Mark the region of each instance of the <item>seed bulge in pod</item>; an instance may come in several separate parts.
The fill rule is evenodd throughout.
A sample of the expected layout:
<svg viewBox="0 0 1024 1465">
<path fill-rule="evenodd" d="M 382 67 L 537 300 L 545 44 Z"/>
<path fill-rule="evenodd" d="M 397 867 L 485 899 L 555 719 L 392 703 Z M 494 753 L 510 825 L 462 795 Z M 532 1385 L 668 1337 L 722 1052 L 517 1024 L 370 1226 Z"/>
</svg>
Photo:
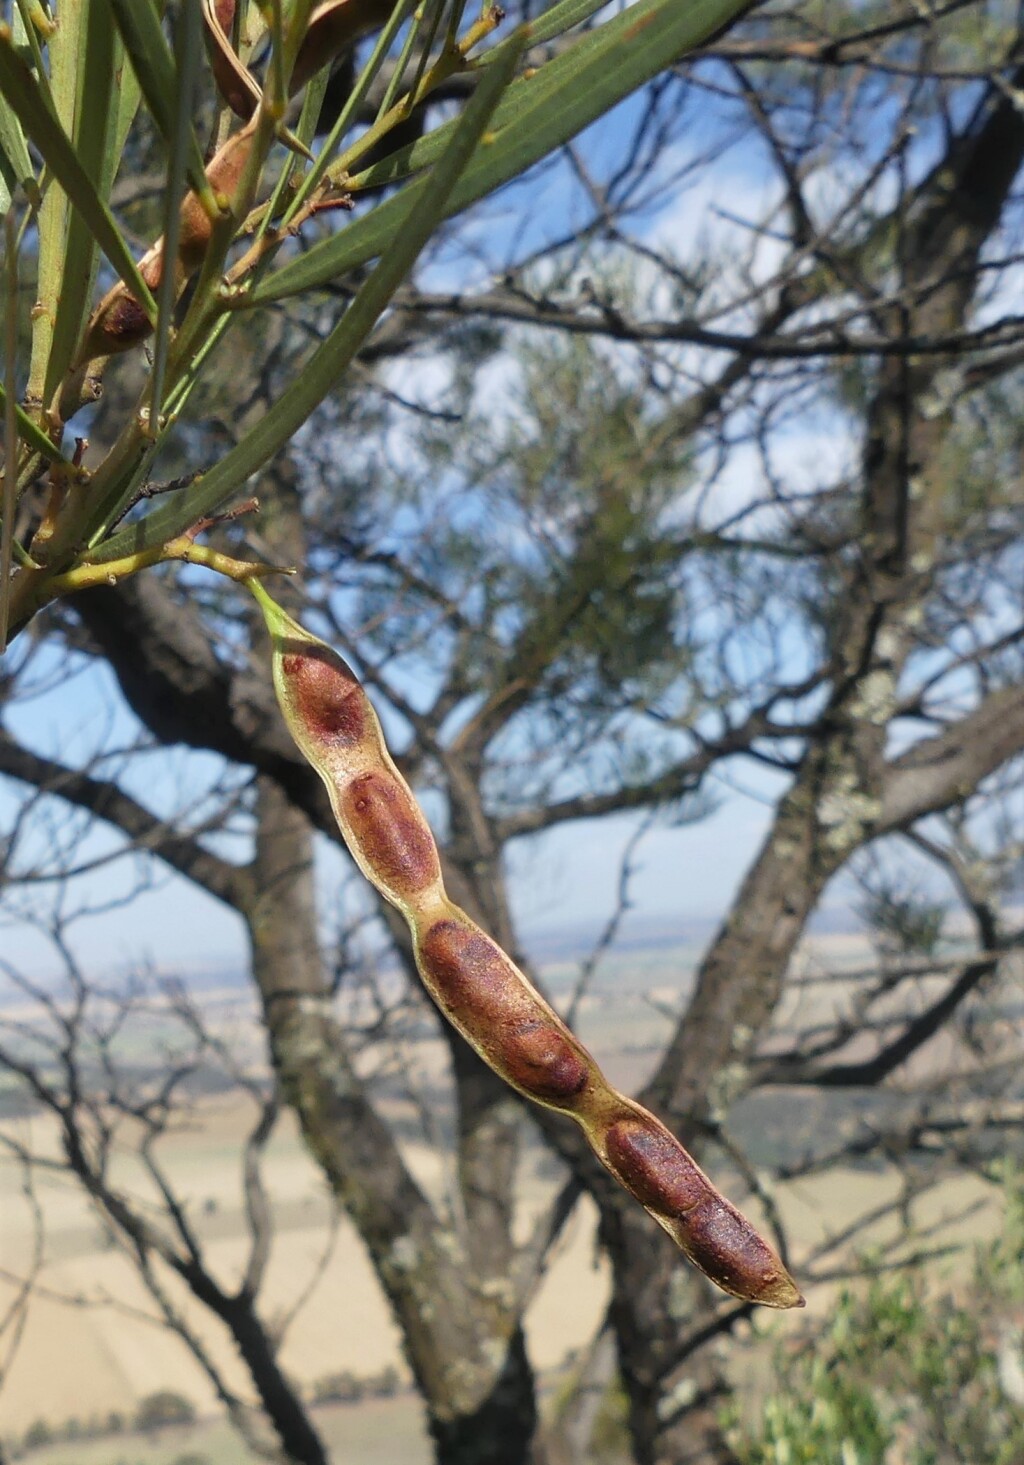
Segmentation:
<svg viewBox="0 0 1024 1465">
<path fill-rule="evenodd" d="M 389 770 L 365 772 L 350 781 L 341 792 L 339 800 L 342 816 L 348 823 L 354 844 L 379 883 L 400 899 L 409 897 L 436 883 L 440 877 L 440 867 L 435 844 L 423 817 L 408 791 Z"/>
<path fill-rule="evenodd" d="M 711 1193 L 711 1188 L 695 1164 L 670 1135 L 659 1127 L 646 1128 L 637 1119 L 623 1119 L 613 1124 L 605 1136 L 606 1153 L 618 1177 L 641 1203 L 659 1215 L 680 1216 L 692 1210 L 700 1200 Z"/>
<path fill-rule="evenodd" d="M 725 1291 L 744 1299 L 779 1308 L 803 1306 L 804 1301 L 788 1273 L 772 1249 L 737 1210 L 720 1194 L 713 1192 L 676 1224 L 678 1238 L 685 1251 L 707 1276 Z"/>
<path fill-rule="evenodd" d="M 290 640 L 282 647 L 281 671 L 304 736 L 311 741 L 334 746 L 350 746 L 359 742 L 363 736 L 367 722 L 365 696 L 360 684 L 340 657 L 321 644 Z"/>
<path fill-rule="evenodd" d="M 535 1007 L 509 960 L 495 943 L 466 918 L 462 921 L 449 918 L 434 922 L 420 942 L 420 958 L 425 974 L 437 985 L 439 997 L 460 1021 L 483 1039 L 530 1019 Z"/>
<path fill-rule="evenodd" d="M 506 1034 L 500 1050 L 504 1067 L 512 1080 L 533 1097 L 552 1103 L 566 1103 L 579 1094 L 586 1085 L 589 1073 L 588 1065 L 569 1040 L 553 1025 L 532 1019 Z"/>
</svg>

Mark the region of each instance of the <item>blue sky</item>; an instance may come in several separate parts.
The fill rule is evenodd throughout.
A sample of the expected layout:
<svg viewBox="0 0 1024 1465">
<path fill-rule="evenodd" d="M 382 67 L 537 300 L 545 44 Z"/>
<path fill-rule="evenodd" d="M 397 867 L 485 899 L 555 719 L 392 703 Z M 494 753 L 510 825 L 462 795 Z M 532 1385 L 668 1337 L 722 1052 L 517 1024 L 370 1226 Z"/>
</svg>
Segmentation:
<svg viewBox="0 0 1024 1465">
<path fill-rule="evenodd" d="M 782 781 L 761 768 L 731 766 L 710 788 L 719 804 L 713 814 L 693 826 L 653 828 L 637 853 L 631 921 L 638 926 L 646 919 L 706 920 L 725 912 L 767 828 Z M 77 944 L 85 960 L 117 968 L 141 960 L 187 968 L 237 964 L 245 958 L 241 924 L 230 912 L 176 876 L 160 872 L 153 888 L 142 891 L 128 907 L 79 922 Z M 510 859 L 513 899 L 525 935 L 603 922 L 614 901 L 621 855 L 636 822 L 624 817 L 593 827 L 570 825 L 512 848 Z M 643 226 L 651 238 L 682 253 L 700 237 L 725 247 L 735 227 L 725 216 L 757 217 L 773 197 L 761 157 L 751 149 L 734 149 L 718 158 L 701 183 L 650 212 Z M 137 738 L 138 728 L 118 704 L 110 674 L 95 669 L 10 714 L 11 725 L 30 744 L 72 763 L 101 747 L 121 747 Z M 521 250 L 561 231 L 580 204 L 557 169 L 547 173 L 541 186 L 518 185 L 483 212 L 473 241 L 482 257 L 501 258 L 514 234 Z M 147 758 L 128 778 L 134 793 L 157 809 L 188 808 L 216 774 L 216 760 L 179 751 Z M 822 482 L 850 450 L 850 440 L 821 420 L 789 430 L 778 442 L 783 466 L 793 481 Z M 633 100 L 590 130 L 580 144 L 607 162 L 625 143 L 637 104 Z M 720 510 L 743 501 L 756 474 L 749 452 L 740 449 L 715 489 Z M 133 862 L 121 861 L 84 880 L 79 900 L 99 902 L 110 888 L 131 888 Z M 37 940 L 24 930 L 0 929 L 0 951 L 9 960 L 34 964 L 46 960 Z M 692 115 L 685 146 L 699 153 L 712 145 L 718 122 L 711 105 Z M 325 909 L 337 900 L 342 870 L 333 856 L 326 856 L 321 881 Z M 78 852 L 84 860 L 112 848 L 110 837 L 94 832 Z M 8 822 L 16 802 L 0 782 L 0 821 Z M 443 283 L 451 264 L 443 252 L 432 268 L 432 284 Z M 68 815 L 52 803 L 55 826 L 74 829 Z M 412 367 L 422 384 L 423 363 Z M 460 254 L 460 279 L 464 279 L 465 255 Z"/>
<path fill-rule="evenodd" d="M 631 928 L 638 931 L 647 921 L 688 923 L 710 919 L 725 911 L 768 826 L 772 799 L 782 785 L 778 778 L 750 765 L 708 785 L 718 807 L 698 824 L 652 827 L 633 857 Z M 243 923 L 225 907 L 154 861 L 146 861 L 143 887 L 126 906 L 75 921 L 73 943 L 89 969 L 117 972 L 141 963 L 164 969 L 206 970 L 245 963 Z M 624 815 L 593 826 L 570 824 L 511 846 L 509 865 L 513 901 L 526 941 L 560 930 L 600 926 L 614 906 L 622 854 L 638 822 Z M 26 744 L 72 764 L 87 762 L 99 749 L 120 750 L 135 743 L 140 730 L 118 700 L 112 675 L 96 666 L 7 713 L 11 728 Z M 218 772 L 218 759 L 181 749 L 151 753 L 130 767 L 124 782 L 137 797 L 158 812 L 196 808 Z M 53 832 L 73 844 L 72 861 L 84 865 L 116 850 L 118 841 L 101 825 L 80 839 L 81 822 L 58 799 L 48 799 L 22 852 L 23 860 L 42 850 Z M 68 909 L 101 906 L 137 885 L 141 864 L 131 856 L 101 866 L 74 883 Z M 54 969 L 54 956 L 30 927 L 19 923 L 0 926 L 0 955 L 31 973 Z M 342 902 L 351 906 L 353 873 L 348 860 L 325 847 L 319 869 L 321 907 L 327 926 L 335 925 Z M 18 802 L 18 786 L 0 779 L 0 826 L 9 826 Z M 29 901 L 46 903 L 52 888 L 38 885 L 26 893 Z M 245 858 L 243 839 L 223 846 L 226 857 Z M 95 771 L 110 773 L 120 760 L 112 754 Z"/>
</svg>

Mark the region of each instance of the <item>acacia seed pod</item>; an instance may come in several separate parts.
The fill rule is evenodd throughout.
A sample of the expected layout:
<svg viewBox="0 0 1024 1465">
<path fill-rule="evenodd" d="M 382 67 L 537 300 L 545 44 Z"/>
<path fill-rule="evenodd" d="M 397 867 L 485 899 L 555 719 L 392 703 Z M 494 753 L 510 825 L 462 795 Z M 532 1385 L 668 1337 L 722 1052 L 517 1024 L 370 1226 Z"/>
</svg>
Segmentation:
<svg viewBox="0 0 1024 1465">
<path fill-rule="evenodd" d="M 234 0 L 201 0 L 207 53 L 219 94 L 235 114 L 245 120 L 250 118 L 258 107 L 261 99 L 260 89 L 233 49 L 230 39 L 235 9 Z"/>
<path fill-rule="evenodd" d="M 491 1066 L 521 1092 L 553 1107 L 570 1109 L 585 1085 L 594 1061 L 495 942 L 485 934 L 460 910 L 449 903 L 445 916 L 431 923 L 420 920 L 412 925 L 418 968 L 426 986 L 447 1016 Z"/>
<path fill-rule="evenodd" d="M 236 192 L 251 155 L 259 119 L 255 115 L 244 128 L 228 137 L 206 167 L 206 179 L 215 196 L 219 195 L 233 207 L 236 203 Z M 198 270 L 202 263 L 213 232 L 214 223 L 193 190 L 189 190 L 182 201 L 178 245 L 178 260 L 183 274 L 186 279 Z"/>
<path fill-rule="evenodd" d="M 500 1076 L 527 1098 L 575 1118 L 600 1161 L 666 1231 L 696 1266 L 723 1290 L 742 1299 L 781 1309 L 803 1305 L 803 1299 L 777 1253 L 721 1194 L 666 1127 L 643 1107 L 613 1089 L 590 1054 L 508 956 L 446 895 L 433 836 L 408 787 L 388 753 L 376 713 L 351 669 L 339 656 L 280 609 L 257 579 L 248 582 L 264 613 L 272 642 L 274 687 L 291 736 L 325 783 L 340 829 L 355 860 L 377 890 L 401 911 L 410 927 L 419 975 L 441 1012 Z"/>
<path fill-rule="evenodd" d="M 100 302 L 89 321 L 84 341 L 73 371 L 84 363 L 122 353 L 137 345 L 151 334 L 152 326 L 140 302 L 120 279 Z M 201 265 L 212 234 L 213 223 L 193 190 L 188 190 L 181 204 L 178 253 L 174 263 L 175 293 L 179 294 L 189 279 Z M 207 167 L 207 177 L 212 189 L 230 199 L 233 195 L 251 152 L 256 126 L 255 121 L 228 138 Z M 164 246 L 162 238 L 154 244 L 139 263 L 139 272 L 151 291 L 156 291 L 162 279 L 164 267 Z M 62 417 L 67 406 L 62 395 Z"/>
<path fill-rule="evenodd" d="M 289 87 L 292 94 L 297 93 L 313 75 L 349 49 L 368 32 L 383 25 L 393 9 L 393 0 L 327 0 L 314 8 L 296 58 Z"/>
<path fill-rule="evenodd" d="M 120 279 L 103 298 L 90 319 L 78 363 L 123 352 L 145 339 L 151 332 L 152 328 L 142 304 Z M 159 240 L 139 262 L 139 273 L 151 291 L 159 286 L 163 270 L 163 244 Z"/>
<path fill-rule="evenodd" d="M 343 818 L 351 831 L 353 842 L 362 850 L 374 884 L 390 899 L 409 898 L 437 884 L 440 879 L 440 867 L 434 842 L 404 781 L 387 770 L 370 770 L 354 777 L 341 791 L 339 798 Z"/>
<path fill-rule="evenodd" d="M 314 7 L 298 50 L 289 85 L 289 94 L 294 95 L 318 72 L 352 49 L 363 36 L 384 24 L 393 9 L 392 0 L 328 0 Z M 263 93 L 232 47 L 230 37 L 235 8 L 234 0 L 202 0 L 205 39 L 211 66 L 219 94 L 237 116 L 247 121 L 259 106 Z"/>
</svg>

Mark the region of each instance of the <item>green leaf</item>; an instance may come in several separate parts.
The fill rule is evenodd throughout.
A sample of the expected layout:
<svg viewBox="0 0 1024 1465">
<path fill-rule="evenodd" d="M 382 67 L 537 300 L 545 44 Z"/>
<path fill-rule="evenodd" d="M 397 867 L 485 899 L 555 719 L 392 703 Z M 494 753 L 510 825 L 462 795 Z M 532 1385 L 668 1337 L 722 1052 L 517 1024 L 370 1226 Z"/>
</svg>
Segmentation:
<svg viewBox="0 0 1024 1465">
<path fill-rule="evenodd" d="M 61 80 L 69 85 L 70 130 L 75 156 L 98 199 L 108 198 L 116 165 L 115 146 L 116 108 L 95 102 L 113 96 L 120 47 L 98 0 L 82 0 L 73 10 L 77 32 L 68 55 L 69 38 L 64 36 L 66 65 L 60 68 Z M 81 212 L 72 209 L 68 218 L 51 344 L 45 376 L 43 404 L 48 407 L 74 358 L 89 311 L 99 260 L 95 238 Z M 61 29 L 71 19 L 65 11 Z"/>
<path fill-rule="evenodd" d="M 52 106 L 53 99 L 46 67 L 44 63 L 41 39 L 45 37 L 48 46 L 58 27 L 44 15 L 39 0 L 16 0 L 12 13 L 12 27 L 14 47 L 27 66 L 33 71 L 44 94 Z"/>
<path fill-rule="evenodd" d="M 44 192 L 38 214 L 38 263 L 36 307 L 32 315 L 32 340 L 29 377 L 25 399 L 41 409 L 47 405 L 44 394 L 67 251 L 67 223 L 69 208 L 66 194 L 55 184 L 52 170 L 45 170 L 43 176 Z M 70 8 L 64 24 L 49 40 L 49 74 L 43 65 L 37 39 L 29 25 L 27 33 L 20 8 L 18 14 L 19 24 L 13 39 L 20 56 L 25 48 L 19 42 L 30 36 L 36 55 L 36 77 L 45 89 L 41 95 L 42 103 L 69 130 L 74 126 L 74 86 L 81 14 L 77 8 Z"/>
<path fill-rule="evenodd" d="M 533 34 L 530 44 L 531 49 L 537 45 L 553 39 L 580 24 L 605 6 L 608 0 L 562 0 L 532 22 Z M 500 57 L 508 41 L 503 41 L 481 58 L 481 62 L 488 64 Z"/>
<path fill-rule="evenodd" d="M 495 113 L 491 135 L 481 145 L 448 202 L 444 217 L 451 217 L 521 173 L 574 136 L 746 8 L 751 0 L 642 0 L 540 68 L 534 76 L 515 81 Z M 264 304 L 326 284 L 380 254 L 390 240 L 407 228 L 422 204 L 428 180 L 417 180 L 397 195 L 273 273 L 241 302 L 244 306 Z M 385 182 L 428 164 L 451 135 L 448 123 L 427 138 L 360 175 L 362 181 Z"/>
<path fill-rule="evenodd" d="M 21 407 L 16 405 L 15 410 L 17 434 L 27 445 L 40 453 L 49 460 L 58 463 L 67 462 L 59 450 L 34 421 L 24 411 Z M 6 410 L 6 396 L 4 388 L 0 384 L 0 413 Z"/>
<path fill-rule="evenodd" d="M 19 459 L 16 443 L 16 414 L 14 409 L 17 369 L 17 326 L 18 270 L 17 239 L 13 216 L 4 217 L 4 364 L 5 399 L 4 408 L 4 468 L 0 528 L 0 656 L 6 648 L 9 619 L 12 561 L 14 542 L 13 528 L 16 509 Z"/>
<path fill-rule="evenodd" d="M 499 98 L 510 81 L 529 34 L 529 27 L 522 28 L 518 47 L 510 47 L 504 59 L 488 70 L 460 117 L 446 149 L 425 182 L 419 210 L 401 234 L 395 236 L 336 327 L 297 374 L 293 383 L 257 424 L 218 464 L 175 500 L 115 536 L 89 557 L 101 563 L 159 543 L 180 533 L 198 518 L 216 511 L 256 471 L 286 443 L 342 377 L 437 226 L 463 170 L 490 121 Z"/>
<path fill-rule="evenodd" d="M 141 92 L 136 75 L 130 65 L 121 69 L 120 84 L 118 91 L 118 111 L 116 127 L 116 155 L 119 161 L 123 156 L 126 142 L 141 99 Z M 157 0 L 157 8 L 162 16 L 165 5 L 165 0 Z"/>
<path fill-rule="evenodd" d="M 164 199 L 163 233 L 165 257 L 174 259 L 177 255 L 180 235 L 182 201 L 191 147 L 196 143 L 191 123 L 202 44 L 200 11 L 196 5 L 185 5 L 177 17 L 174 32 L 175 45 L 173 129 L 169 142 L 169 157 Z M 159 420 L 177 290 L 173 270 L 164 268 L 158 288 L 158 318 L 153 345 L 153 365 L 151 379 L 150 423 L 155 431 Z"/>
<path fill-rule="evenodd" d="M 0 25 L 0 89 L 17 115 L 27 135 L 38 149 L 50 170 L 84 220 L 117 273 L 151 318 L 155 318 L 156 308 L 149 290 L 138 271 L 133 256 L 110 211 L 77 157 L 70 138 L 47 103 L 34 78 L 14 49 L 9 26 Z M 61 26 L 50 43 L 51 51 L 78 7 L 66 6 Z"/>
<path fill-rule="evenodd" d="M 159 15 L 150 0 L 104 0 L 122 37 L 132 68 L 156 125 L 169 149 L 174 149 L 177 129 L 184 125 L 187 173 L 193 188 L 200 194 L 209 194 L 202 152 L 190 118 L 180 119 L 177 101 L 179 90 L 176 64 L 161 27 Z"/>
<path fill-rule="evenodd" d="M 38 204 L 39 192 L 25 137 L 17 117 L 0 96 L 0 174 L 11 193 L 19 184 L 31 201 Z"/>
</svg>

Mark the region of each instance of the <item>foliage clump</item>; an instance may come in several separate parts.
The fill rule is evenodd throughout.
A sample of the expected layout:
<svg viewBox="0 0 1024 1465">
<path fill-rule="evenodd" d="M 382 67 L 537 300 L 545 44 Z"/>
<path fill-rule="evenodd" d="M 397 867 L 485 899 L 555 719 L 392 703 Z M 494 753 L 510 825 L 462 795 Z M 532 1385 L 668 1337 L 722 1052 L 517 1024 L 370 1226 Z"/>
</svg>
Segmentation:
<svg viewBox="0 0 1024 1465">
<path fill-rule="evenodd" d="M 995 1241 L 977 1248 L 970 1283 L 936 1291 L 920 1268 L 844 1288 L 821 1331 L 796 1347 L 780 1348 L 775 1359 L 775 1386 L 765 1402 L 759 1429 L 753 1434 L 731 1421 L 734 1446 L 742 1465 L 818 1465 L 825 1461 L 853 1465 L 1013 1465 L 1024 1459 L 1024 1185 L 1017 1179 L 1008 1188 L 1005 1227 Z"/>
<path fill-rule="evenodd" d="M 141 1430 L 157 1429 L 165 1426 L 189 1424 L 195 1422 L 196 1410 L 189 1399 L 171 1390 L 161 1390 L 148 1395 L 141 1401 L 136 1414 L 136 1426 Z"/>
<path fill-rule="evenodd" d="M 401 1379 L 396 1367 L 386 1366 L 374 1375 L 360 1376 L 348 1370 L 331 1373 L 317 1380 L 312 1389 L 312 1402 L 316 1404 L 341 1403 L 355 1403 L 368 1398 L 390 1398 L 397 1394 L 401 1387 Z"/>
</svg>

